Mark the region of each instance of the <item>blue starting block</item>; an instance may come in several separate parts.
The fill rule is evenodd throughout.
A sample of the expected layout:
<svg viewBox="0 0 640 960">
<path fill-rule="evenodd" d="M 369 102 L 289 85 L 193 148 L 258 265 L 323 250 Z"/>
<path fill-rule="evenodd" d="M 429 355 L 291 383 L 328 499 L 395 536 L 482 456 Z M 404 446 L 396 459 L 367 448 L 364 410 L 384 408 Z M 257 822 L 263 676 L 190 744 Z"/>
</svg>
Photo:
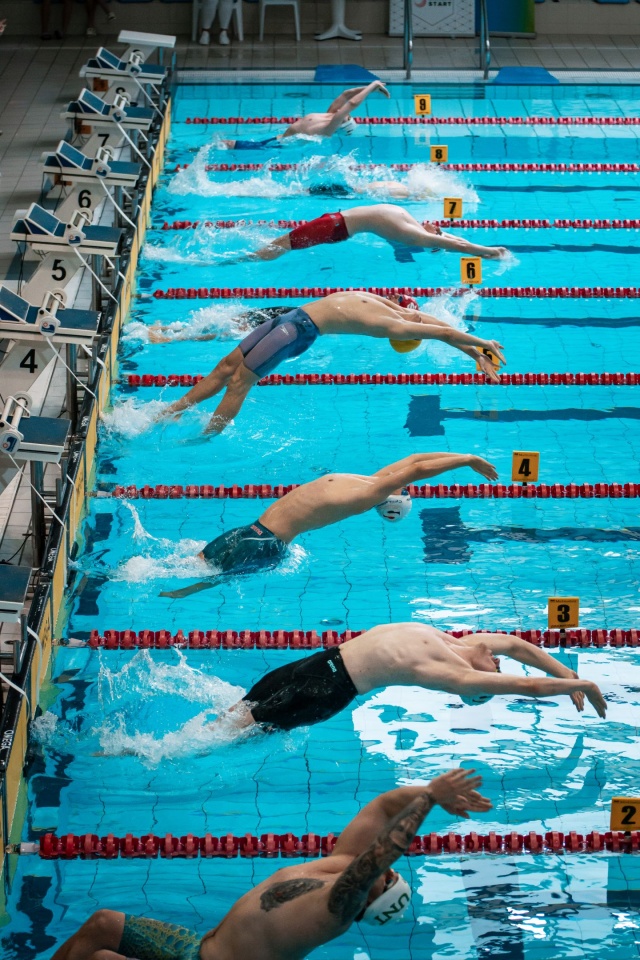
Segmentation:
<svg viewBox="0 0 640 960">
<path fill-rule="evenodd" d="M 93 159 L 62 139 L 53 154 L 43 153 L 43 169 L 45 173 L 61 177 L 73 183 L 83 183 L 100 178 L 107 186 L 134 188 L 139 178 L 142 168 L 141 164 L 129 162 L 112 160 L 104 154 Z"/>
<path fill-rule="evenodd" d="M 95 56 L 89 59 L 80 71 L 80 77 L 85 78 L 96 78 L 108 80 L 116 80 L 134 78 L 140 83 L 149 83 L 157 86 L 163 82 L 167 74 L 166 68 L 159 65 L 145 63 L 140 54 L 132 53 L 128 60 L 123 60 L 103 47 L 100 47 Z"/>
<path fill-rule="evenodd" d="M 69 251 L 69 246 L 87 255 L 99 255 L 116 256 L 123 236 L 123 229 L 89 225 L 81 214 L 73 217 L 70 223 L 66 224 L 34 202 L 25 215 L 14 222 L 10 237 L 14 241 L 28 243 L 35 252 Z"/>
<path fill-rule="evenodd" d="M 26 394 L 18 397 L 9 397 L 0 415 L 0 465 L 4 454 L 8 454 L 15 460 L 20 460 L 59 463 L 64 450 L 72 422 L 68 419 L 30 416 L 28 410 L 31 402 Z"/>
<path fill-rule="evenodd" d="M 59 343 L 64 343 L 90 346 L 97 335 L 100 315 L 97 311 L 78 309 L 63 309 L 58 298 L 50 294 L 45 297 L 41 307 L 36 307 L 4 286 L 0 286 L 0 338 L 6 337 L 12 340 L 32 340 L 44 337 L 52 338 Z"/>
<path fill-rule="evenodd" d="M 140 107 L 131 107 L 121 98 L 116 97 L 113 104 L 107 103 L 85 87 L 76 101 L 71 101 L 61 115 L 65 120 L 84 121 L 92 127 L 97 126 L 112 126 L 116 124 L 124 130 L 135 130 L 148 131 L 152 123 L 155 112 L 151 109 Z"/>
<path fill-rule="evenodd" d="M 21 566 L 15 566 L 11 564 L 1 564 L 0 569 L 0 622 L 18 623 L 25 606 L 32 571 L 31 567 Z"/>
</svg>

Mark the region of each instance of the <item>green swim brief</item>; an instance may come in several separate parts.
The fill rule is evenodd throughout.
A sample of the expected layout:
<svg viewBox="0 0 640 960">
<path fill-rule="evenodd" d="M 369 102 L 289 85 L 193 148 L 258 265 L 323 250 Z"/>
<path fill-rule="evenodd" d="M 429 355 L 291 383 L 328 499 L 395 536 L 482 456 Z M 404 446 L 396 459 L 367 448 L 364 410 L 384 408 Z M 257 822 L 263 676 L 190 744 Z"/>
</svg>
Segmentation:
<svg viewBox="0 0 640 960">
<path fill-rule="evenodd" d="M 202 937 L 186 927 L 152 919 L 126 915 L 121 942 L 117 952 L 135 960 L 200 960 L 200 949 Z"/>
</svg>

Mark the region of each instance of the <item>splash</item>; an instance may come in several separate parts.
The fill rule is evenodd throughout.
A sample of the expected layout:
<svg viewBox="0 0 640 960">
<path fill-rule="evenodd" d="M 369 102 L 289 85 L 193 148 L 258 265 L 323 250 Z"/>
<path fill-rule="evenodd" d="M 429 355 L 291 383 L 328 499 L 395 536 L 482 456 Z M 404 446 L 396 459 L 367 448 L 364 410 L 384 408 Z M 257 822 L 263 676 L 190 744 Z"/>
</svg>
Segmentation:
<svg viewBox="0 0 640 960">
<path fill-rule="evenodd" d="M 507 254 L 498 261 L 491 261 L 493 268 L 493 272 L 495 276 L 500 276 L 512 269 L 520 265 L 520 261 L 514 254 L 507 250 Z"/>
<path fill-rule="evenodd" d="M 220 571 L 197 556 L 208 541 L 202 540 L 183 539 L 177 542 L 149 537 L 154 542 L 148 546 L 154 551 L 154 556 L 147 553 L 132 556 L 111 572 L 111 580 L 133 583 L 147 583 L 152 580 L 173 578 L 182 579 L 202 579 L 214 577 Z"/>
<path fill-rule="evenodd" d="M 211 336 L 215 333 L 215 338 L 223 341 L 240 339 L 249 332 L 253 327 L 244 316 L 247 308 L 239 301 L 227 301 L 223 304 L 210 305 L 190 312 L 185 320 L 177 320 L 166 324 L 162 324 L 160 328 L 162 335 L 174 341 L 187 341 L 203 335 Z M 126 326 L 123 336 L 124 340 L 138 340 L 149 341 L 149 325 L 134 321 Z M 259 313 L 259 308 L 253 308 L 251 313 Z"/>
<path fill-rule="evenodd" d="M 406 183 L 411 196 L 418 199 L 424 196 L 441 198 L 447 196 L 460 197 L 466 205 L 478 205 L 479 197 L 475 189 L 457 173 L 429 165 L 412 167 L 406 176 Z"/>
<path fill-rule="evenodd" d="M 144 403 L 132 398 L 116 402 L 111 410 L 102 414 L 101 419 L 108 433 L 128 438 L 138 437 L 148 430 L 156 423 L 156 419 L 161 412 L 165 410 L 168 405 L 165 401 L 152 401 Z"/>
<path fill-rule="evenodd" d="M 212 711 L 223 712 L 237 702 L 246 693 L 242 687 L 230 684 L 191 666 L 183 652 L 174 647 L 170 654 L 175 662 L 167 662 L 154 658 L 148 650 L 139 651 L 121 670 L 113 671 L 102 663 L 99 678 L 102 707 L 109 708 L 107 700 L 116 701 L 122 699 L 143 698 L 158 694 L 181 698 L 191 703 L 206 705 Z"/>
<path fill-rule="evenodd" d="M 140 519 L 139 513 L 135 506 L 124 499 L 121 505 L 130 512 L 134 521 L 134 529 L 133 536 L 134 540 L 152 540 L 157 541 L 158 539 L 150 534 L 144 527 Z"/>
</svg>

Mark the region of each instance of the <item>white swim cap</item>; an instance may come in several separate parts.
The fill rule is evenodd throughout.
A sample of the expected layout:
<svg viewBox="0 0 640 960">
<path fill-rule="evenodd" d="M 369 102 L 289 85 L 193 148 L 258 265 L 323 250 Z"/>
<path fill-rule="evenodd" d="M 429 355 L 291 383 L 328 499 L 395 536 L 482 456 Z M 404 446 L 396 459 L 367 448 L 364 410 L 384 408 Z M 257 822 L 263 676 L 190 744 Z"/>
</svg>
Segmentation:
<svg viewBox="0 0 640 960">
<path fill-rule="evenodd" d="M 340 125 L 339 130 L 342 134 L 347 135 L 351 135 L 356 129 L 357 125 L 355 121 L 352 117 L 347 117 Z"/>
<path fill-rule="evenodd" d="M 493 698 L 493 695 L 485 694 L 479 694 L 472 696 L 461 696 L 460 698 L 464 704 L 473 706 L 476 705 L 481 705 L 489 701 Z"/>
<path fill-rule="evenodd" d="M 403 519 L 410 513 L 412 506 L 412 500 L 407 488 L 404 488 L 400 494 L 393 494 L 375 507 L 380 516 L 386 520 L 391 522 L 395 522 Z"/>
<path fill-rule="evenodd" d="M 412 891 L 407 881 L 398 873 L 395 882 L 367 907 L 361 921 L 372 925 L 383 926 L 390 922 L 395 922 L 401 920 L 409 907 Z"/>
</svg>

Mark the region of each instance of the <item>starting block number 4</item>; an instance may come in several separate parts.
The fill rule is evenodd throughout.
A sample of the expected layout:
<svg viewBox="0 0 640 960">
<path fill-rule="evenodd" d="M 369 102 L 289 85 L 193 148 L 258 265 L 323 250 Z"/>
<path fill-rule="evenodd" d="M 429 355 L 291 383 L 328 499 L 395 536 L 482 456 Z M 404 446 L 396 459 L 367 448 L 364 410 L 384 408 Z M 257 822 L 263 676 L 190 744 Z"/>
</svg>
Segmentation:
<svg viewBox="0 0 640 960">
<path fill-rule="evenodd" d="M 461 280 L 463 284 L 468 284 L 472 285 L 482 283 L 482 261 L 480 257 L 462 257 L 460 262 L 461 266 Z"/>
<path fill-rule="evenodd" d="M 431 114 L 431 95 L 427 94 L 418 94 L 414 96 L 414 106 L 416 115 L 427 115 Z"/>
<path fill-rule="evenodd" d="M 432 163 L 446 163 L 448 160 L 448 145 L 431 145 L 430 150 L 430 159 Z"/>
<path fill-rule="evenodd" d="M 444 199 L 444 217 L 449 219 L 460 218 L 462 215 L 462 198 L 448 198 L 450 197 Z"/>
<path fill-rule="evenodd" d="M 520 482 L 524 483 L 533 482 L 537 482 L 539 473 L 539 464 L 540 456 L 539 452 L 528 451 L 514 451 L 512 457 L 512 482 Z"/>
<path fill-rule="evenodd" d="M 548 600 L 548 625 L 549 629 L 561 629 L 577 628 L 579 625 L 579 597 L 550 597 Z"/>
<path fill-rule="evenodd" d="M 610 831 L 623 831 L 628 832 L 640 829 L 640 798 L 618 797 L 614 797 L 611 801 Z"/>
</svg>

